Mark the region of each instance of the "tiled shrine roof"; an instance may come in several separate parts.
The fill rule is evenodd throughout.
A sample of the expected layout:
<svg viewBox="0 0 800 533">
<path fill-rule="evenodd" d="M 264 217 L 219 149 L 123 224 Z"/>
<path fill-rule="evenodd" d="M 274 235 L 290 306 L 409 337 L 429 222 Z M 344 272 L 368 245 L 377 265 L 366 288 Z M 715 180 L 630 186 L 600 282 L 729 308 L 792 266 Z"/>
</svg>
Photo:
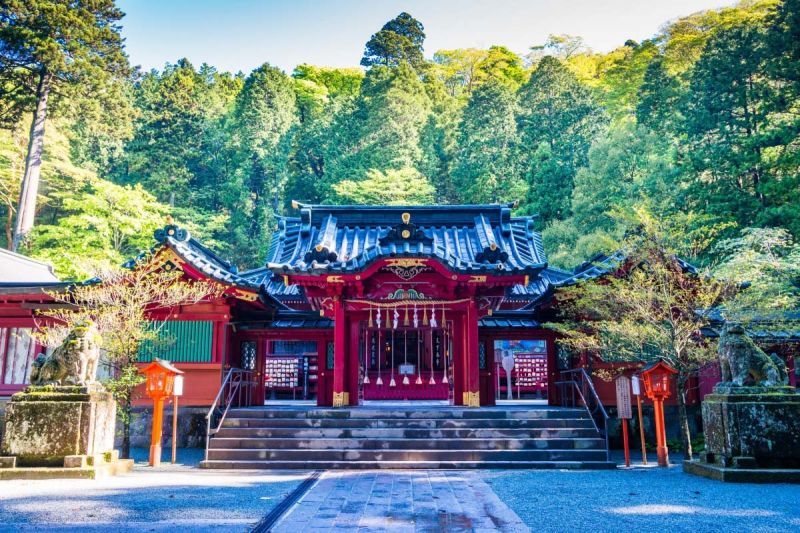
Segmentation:
<svg viewBox="0 0 800 533">
<path fill-rule="evenodd" d="M 349 273 L 361 271 L 376 259 L 395 257 L 435 257 L 454 272 L 472 274 L 515 275 L 535 275 L 547 266 L 540 235 L 534 231 L 534 217 L 511 217 L 511 205 L 398 206 L 334 206 L 298 204 L 300 217 L 280 217 L 278 230 L 273 236 L 266 264 L 267 268 L 278 274 L 310 274 Z"/>
</svg>

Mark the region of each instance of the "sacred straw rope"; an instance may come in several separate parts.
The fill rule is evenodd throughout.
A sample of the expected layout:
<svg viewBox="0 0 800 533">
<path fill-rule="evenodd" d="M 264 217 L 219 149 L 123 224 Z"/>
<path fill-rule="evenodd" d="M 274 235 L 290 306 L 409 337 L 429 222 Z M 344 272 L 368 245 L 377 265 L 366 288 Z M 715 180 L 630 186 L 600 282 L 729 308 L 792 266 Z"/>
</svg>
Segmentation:
<svg viewBox="0 0 800 533">
<path fill-rule="evenodd" d="M 355 300 L 345 300 L 345 303 L 363 304 L 372 307 L 391 308 L 408 306 L 410 302 L 415 303 L 423 307 L 427 307 L 439 304 L 456 304 L 469 302 L 472 299 L 446 300 L 400 300 L 395 302 L 379 303 L 367 300 L 353 299 Z"/>
</svg>

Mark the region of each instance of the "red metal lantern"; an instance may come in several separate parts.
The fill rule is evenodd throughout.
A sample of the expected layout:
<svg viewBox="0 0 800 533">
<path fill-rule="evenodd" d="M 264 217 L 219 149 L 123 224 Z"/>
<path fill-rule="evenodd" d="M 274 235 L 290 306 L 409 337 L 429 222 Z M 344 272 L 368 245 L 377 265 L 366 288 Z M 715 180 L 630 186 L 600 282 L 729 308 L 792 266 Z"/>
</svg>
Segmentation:
<svg viewBox="0 0 800 533">
<path fill-rule="evenodd" d="M 644 382 L 645 393 L 649 399 L 653 400 L 658 399 L 663 400 L 670 396 L 670 377 L 678 373 L 678 371 L 660 360 L 647 366 L 640 372 Z"/>
<path fill-rule="evenodd" d="M 142 370 L 146 377 L 146 393 L 154 401 L 154 405 L 151 436 L 150 459 L 150 466 L 159 466 L 161 458 L 161 446 L 164 399 L 172 395 L 176 376 L 184 373 L 172 365 L 167 361 L 155 358 L 153 362 Z"/>
<path fill-rule="evenodd" d="M 654 412 L 657 446 L 658 465 L 664 467 L 669 465 L 668 450 L 666 442 L 665 427 L 663 404 L 664 399 L 670 396 L 670 377 L 678 373 L 675 369 L 660 360 L 647 366 L 640 372 L 644 383 L 645 392 L 648 398 L 652 400 L 654 404 Z"/>
</svg>

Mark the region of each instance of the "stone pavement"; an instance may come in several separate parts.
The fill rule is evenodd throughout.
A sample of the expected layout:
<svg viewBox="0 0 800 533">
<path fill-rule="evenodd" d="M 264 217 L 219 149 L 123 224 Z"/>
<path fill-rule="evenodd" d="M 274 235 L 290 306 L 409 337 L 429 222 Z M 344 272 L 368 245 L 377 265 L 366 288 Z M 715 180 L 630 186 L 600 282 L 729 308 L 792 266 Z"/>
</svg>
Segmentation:
<svg viewBox="0 0 800 533">
<path fill-rule="evenodd" d="M 328 471 L 282 519 L 272 531 L 279 532 L 348 530 L 353 531 L 431 532 L 446 531 L 497 531 L 520 532 L 529 530 L 515 513 L 502 503 L 476 471 Z"/>
</svg>

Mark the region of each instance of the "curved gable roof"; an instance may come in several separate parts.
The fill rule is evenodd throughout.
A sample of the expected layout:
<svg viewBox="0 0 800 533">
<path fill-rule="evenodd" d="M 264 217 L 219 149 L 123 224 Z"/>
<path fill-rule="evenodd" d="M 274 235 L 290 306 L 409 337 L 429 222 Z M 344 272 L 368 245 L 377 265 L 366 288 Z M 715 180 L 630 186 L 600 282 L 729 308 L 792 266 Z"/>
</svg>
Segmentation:
<svg viewBox="0 0 800 533">
<path fill-rule="evenodd" d="M 273 236 L 266 264 L 267 268 L 277 273 L 320 274 L 358 272 L 381 257 L 435 257 L 452 270 L 463 273 L 536 274 L 547 266 L 540 235 L 533 230 L 534 217 L 511 217 L 511 204 L 432 206 L 335 206 L 299 205 L 300 217 L 280 217 L 278 230 Z"/>
</svg>

